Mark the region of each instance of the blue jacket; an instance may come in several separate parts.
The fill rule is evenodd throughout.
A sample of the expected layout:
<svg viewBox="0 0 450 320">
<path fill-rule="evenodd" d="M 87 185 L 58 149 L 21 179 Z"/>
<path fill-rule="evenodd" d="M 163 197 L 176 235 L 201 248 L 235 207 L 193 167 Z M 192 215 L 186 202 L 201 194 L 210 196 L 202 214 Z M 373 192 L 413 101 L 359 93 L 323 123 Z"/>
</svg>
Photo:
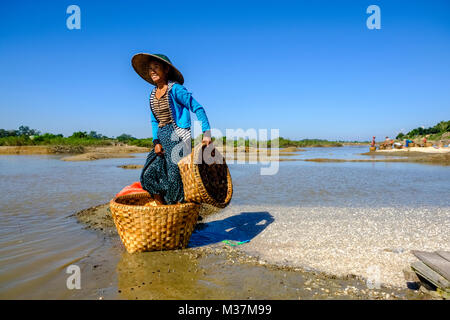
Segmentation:
<svg viewBox="0 0 450 320">
<path fill-rule="evenodd" d="M 168 85 L 169 103 L 174 120 L 180 128 L 191 128 L 190 110 L 191 111 L 196 114 L 197 118 L 202 124 L 202 132 L 210 130 L 209 122 L 204 109 L 192 96 L 192 93 L 187 91 L 185 87 L 177 82 L 169 81 Z M 151 118 L 153 139 L 153 143 L 155 144 L 159 143 L 158 134 L 158 123 L 151 107 Z M 155 88 L 152 90 L 156 90 L 156 86 Z"/>
</svg>

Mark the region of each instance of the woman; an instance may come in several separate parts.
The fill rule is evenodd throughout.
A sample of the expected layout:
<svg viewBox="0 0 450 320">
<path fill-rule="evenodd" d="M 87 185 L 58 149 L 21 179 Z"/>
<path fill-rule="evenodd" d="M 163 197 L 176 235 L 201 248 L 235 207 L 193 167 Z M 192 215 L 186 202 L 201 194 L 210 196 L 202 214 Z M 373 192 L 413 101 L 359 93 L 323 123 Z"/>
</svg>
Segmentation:
<svg viewBox="0 0 450 320">
<path fill-rule="evenodd" d="M 202 123 L 203 141 L 207 146 L 211 143 L 209 122 L 203 107 L 196 101 L 183 85 L 184 79 L 180 71 L 173 65 L 168 57 L 162 54 L 151 54 L 141 53 L 133 56 L 132 65 L 135 71 L 145 80 L 155 86 L 150 93 L 150 105 L 153 140 L 154 149 L 148 154 L 140 179 L 142 187 L 154 197 L 158 204 L 176 204 L 184 201 L 184 192 L 180 173 L 177 164 L 179 159 L 189 153 L 191 148 L 191 128 L 190 111 L 195 113 L 198 119 Z"/>
</svg>

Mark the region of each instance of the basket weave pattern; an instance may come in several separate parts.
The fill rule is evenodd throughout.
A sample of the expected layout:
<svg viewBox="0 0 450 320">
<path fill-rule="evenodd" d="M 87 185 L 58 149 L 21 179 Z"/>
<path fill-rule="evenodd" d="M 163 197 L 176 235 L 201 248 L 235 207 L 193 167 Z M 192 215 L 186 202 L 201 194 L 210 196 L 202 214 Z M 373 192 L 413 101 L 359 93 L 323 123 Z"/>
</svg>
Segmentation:
<svg viewBox="0 0 450 320">
<path fill-rule="evenodd" d="M 128 252 L 132 253 L 136 252 L 177 249 L 185 248 L 195 227 L 198 217 L 200 211 L 201 205 L 194 203 L 187 203 L 171 205 L 154 206 L 148 205 L 152 199 L 148 193 L 139 193 L 120 196 L 115 198 L 110 201 L 110 207 L 112 215 L 120 237 Z"/>
<path fill-rule="evenodd" d="M 191 154 L 181 159 L 178 164 L 183 183 L 185 202 L 205 203 L 218 208 L 225 208 L 231 200 L 233 189 L 231 177 L 227 164 L 216 148 L 217 158 L 223 163 L 216 163 L 209 165 L 195 159 L 201 159 L 204 145 L 199 144 L 192 150 Z"/>
</svg>

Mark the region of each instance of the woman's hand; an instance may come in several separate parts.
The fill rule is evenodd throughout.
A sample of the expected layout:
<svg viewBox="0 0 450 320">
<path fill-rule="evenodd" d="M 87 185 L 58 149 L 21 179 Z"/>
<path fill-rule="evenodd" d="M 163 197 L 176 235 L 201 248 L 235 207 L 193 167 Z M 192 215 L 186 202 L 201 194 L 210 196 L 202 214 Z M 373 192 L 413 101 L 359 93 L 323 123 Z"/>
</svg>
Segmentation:
<svg viewBox="0 0 450 320">
<path fill-rule="evenodd" d="M 208 149 L 212 157 L 215 157 L 215 148 L 213 144 L 212 145 L 212 141 L 211 137 L 207 136 L 204 136 L 202 140 L 202 144 L 206 146 L 205 151 Z M 210 145 L 211 145 L 211 147 L 207 147 Z"/>
<path fill-rule="evenodd" d="M 207 146 L 212 143 L 211 137 L 209 137 L 205 136 L 204 138 L 203 136 L 202 143 L 205 144 Z"/>
<path fill-rule="evenodd" d="M 161 156 L 164 154 L 164 151 L 161 144 L 156 144 L 154 148 L 154 150 L 156 154 L 156 155 Z"/>
</svg>

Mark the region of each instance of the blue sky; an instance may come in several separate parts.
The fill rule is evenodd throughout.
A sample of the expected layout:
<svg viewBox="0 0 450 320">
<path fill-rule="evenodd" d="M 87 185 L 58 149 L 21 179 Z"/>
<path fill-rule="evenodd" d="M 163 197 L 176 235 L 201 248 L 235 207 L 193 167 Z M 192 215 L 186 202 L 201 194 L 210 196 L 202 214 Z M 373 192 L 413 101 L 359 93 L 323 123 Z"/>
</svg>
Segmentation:
<svg viewBox="0 0 450 320">
<path fill-rule="evenodd" d="M 127 133 L 139 138 L 151 137 L 150 115 L 148 96 L 152 86 L 140 78 L 131 67 L 130 58 L 137 52 L 165 53 L 184 75 L 186 87 L 205 108 L 212 126 L 223 131 L 227 128 L 279 128 L 281 136 L 293 139 L 314 138 L 350 140 L 369 140 L 373 135 L 382 138 L 421 126 L 429 127 L 442 120 L 450 120 L 450 1 L 250 1 L 72 1 L 32 1 L 0 2 L 0 128 L 15 129 L 24 124 L 41 131 L 69 135 L 75 131 L 96 131 L 110 137 Z M 381 8 L 381 30 L 369 30 L 366 26 L 366 8 L 373 3 Z M 81 10 L 81 30 L 70 30 L 66 28 L 67 6 L 77 4 Z"/>
</svg>

